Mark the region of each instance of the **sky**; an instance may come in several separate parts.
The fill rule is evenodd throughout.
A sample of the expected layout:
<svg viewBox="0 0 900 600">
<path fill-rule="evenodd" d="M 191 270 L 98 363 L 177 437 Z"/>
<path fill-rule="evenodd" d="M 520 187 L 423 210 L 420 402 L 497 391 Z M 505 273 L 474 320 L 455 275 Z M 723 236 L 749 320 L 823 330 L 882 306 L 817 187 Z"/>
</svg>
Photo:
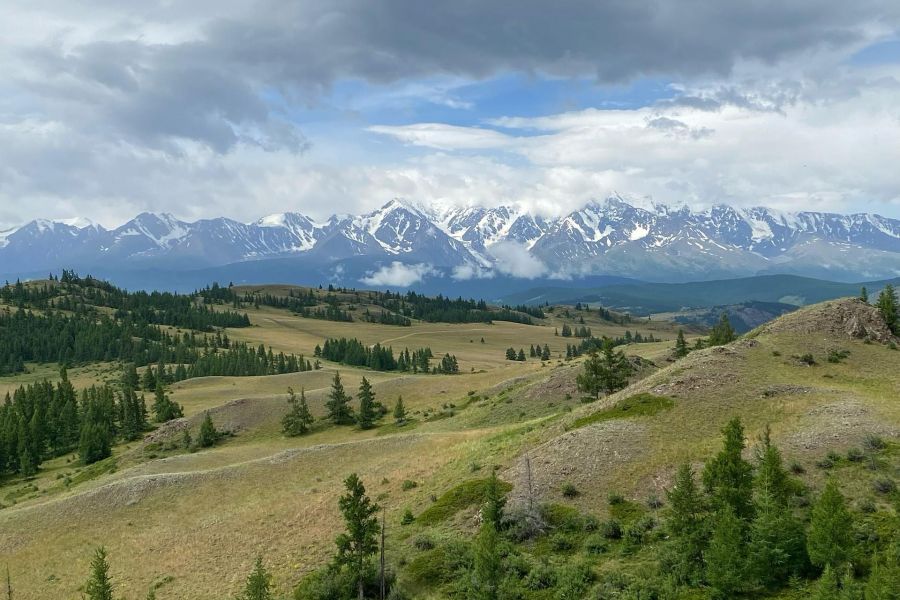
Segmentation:
<svg viewBox="0 0 900 600">
<path fill-rule="evenodd" d="M 719 203 L 799 211 L 872 212 L 900 219 L 900 4 L 894 0 L 748 0 L 733 3 L 716 0 L 459 0 L 439 3 L 414 0 L 6 0 L 0 4 L 0 230 L 38 218 L 86 218 L 111 228 L 144 211 L 167 212 L 186 220 L 223 216 L 249 222 L 271 213 L 297 211 L 322 220 L 335 213 L 362 213 L 398 196 L 421 203 L 496 205 L 514 203 L 546 215 L 561 214 L 611 194 L 700 209 Z"/>
</svg>

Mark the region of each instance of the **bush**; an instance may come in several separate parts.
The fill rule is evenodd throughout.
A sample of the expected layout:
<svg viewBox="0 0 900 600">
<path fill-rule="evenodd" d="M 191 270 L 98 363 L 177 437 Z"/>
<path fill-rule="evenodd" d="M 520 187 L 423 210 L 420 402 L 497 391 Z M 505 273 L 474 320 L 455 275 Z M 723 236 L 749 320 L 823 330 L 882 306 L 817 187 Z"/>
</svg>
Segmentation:
<svg viewBox="0 0 900 600">
<path fill-rule="evenodd" d="M 806 471 L 805 467 L 801 463 L 794 461 L 789 467 L 791 472 L 795 475 L 800 475 L 805 473 Z"/>
<path fill-rule="evenodd" d="M 800 362 L 809 366 L 813 366 L 817 364 L 812 354 L 811 353 L 807 353 L 799 357 Z"/>
<path fill-rule="evenodd" d="M 524 584 L 527 589 L 535 591 L 545 589 L 549 589 L 555 586 L 557 580 L 555 571 L 552 567 L 545 563 L 540 563 L 532 568 L 524 580 Z"/>
<path fill-rule="evenodd" d="M 567 534 L 557 533 L 550 539 L 551 548 L 556 552 L 568 552 L 574 549 L 575 544 L 571 538 Z"/>
<path fill-rule="evenodd" d="M 423 551 L 432 550 L 435 546 L 434 541 L 430 538 L 424 535 L 421 535 L 416 537 L 413 541 L 413 546 L 418 550 Z"/>
<path fill-rule="evenodd" d="M 889 494 L 894 492 L 897 490 L 897 486 L 894 480 L 890 478 L 885 477 L 877 479 L 873 483 L 873 488 L 877 493 L 884 494 Z"/>
<path fill-rule="evenodd" d="M 625 502 L 625 498 L 622 494 L 615 492 L 610 492 L 607 497 L 608 504 L 611 506 L 621 505 Z"/>
<path fill-rule="evenodd" d="M 506 536 L 515 542 L 520 543 L 543 535 L 548 529 L 548 525 L 542 514 L 536 510 L 529 510 L 526 508 L 520 508 L 504 512 L 502 523 L 502 528 Z"/>
<path fill-rule="evenodd" d="M 863 451 L 857 448 L 850 448 L 847 452 L 846 458 L 851 462 L 863 462 L 865 455 Z"/>
<path fill-rule="evenodd" d="M 602 534 L 592 534 L 586 538 L 583 545 L 584 549 L 588 554 L 595 555 L 603 554 L 608 551 L 607 541 Z"/>
<path fill-rule="evenodd" d="M 830 350 L 827 357 L 827 361 L 830 363 L 840 363 L 850 355 L 850 352 L 847 350 Z"/>
<path fill-rule="evenodd" d="M 622 538 L 622 528 L 620 523 L 614 519 L 609 519 L 601 524 L 600 533 L 604 538 L 611 540 L 617 540 Z"/>
<path fill-rule="evenodd" d="M 648 508 L 655 510 L 661 508 L 664 504 L 661 498 L 654 494 L 651 494 L 647 500 L 647 504 Z"/>
<path fill-rule="evenodd" d="M 411 510 L 407 508 L 404 513 L 401 519 L 401 525 L 408 525 L 414 522 L 415 518 Z"/>
<path fill-rule="evenodd" d="M 418 484 L 414 481 L 410 480 L 404 480 L 401 487 L 403 491 L 407 491 L 416 488 Z"/>
<path fill-rule="evenodd" d="M 623 538 L 628 546 L 633 547 L 637 547 L 643 545 L 647 539 L 649 532 L 653 530 L 656 524 L 654 519 L 648 515 L 637 520 L 625 529 L 623 534 Z"/>
<path fill-rule="evenodd" d="M 877 508 L 874 502 L 871 498 L 863 498 L 858 503 L 858 508 L 862 513 L 867 514 L 871 514 L 876 512 Z"/>
<path fill-rule="evenodd" d="M 877 451 L 882 450 L 886 448 L 886 444 L 883 439 L 879 436 L 872 434 L 868 434 L 864 440 L 863 444 L 865 449 L 869 451 Z"/>
<path fill-rule="evenodd" d="M 821 469 L 826 470 L 830 469 L 834 467 L 834 461 L 830 457 L 826 456 L 816 462 L 816 466 Z"/>
<path fill-rule="evenodd" d="M 557 574 L 557 579 L 558 583 L 555 597 L 559 600 L 581 600 L 586 597 L 588 590 L 594 580 L 594 574 L 589 565 L 581 563 L 567 564 L 560 568 Z"/>
<path fill-rule="evenodd" d="M 567 482 L 562 485 L 561 491 L 563 496 L 570 499 L 578 496 L 580 492 L 572 483 Z"/>
</svg>

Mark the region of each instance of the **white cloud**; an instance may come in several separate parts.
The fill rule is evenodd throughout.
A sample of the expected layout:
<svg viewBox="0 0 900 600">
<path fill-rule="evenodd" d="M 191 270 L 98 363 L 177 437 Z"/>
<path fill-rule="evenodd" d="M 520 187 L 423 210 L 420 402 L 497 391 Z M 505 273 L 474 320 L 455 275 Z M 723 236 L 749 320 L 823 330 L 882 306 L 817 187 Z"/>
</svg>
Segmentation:
<svg viewBox="0 0 900 600">
<path fill-rule="evenodd" d="M 476 279 L 490 279 L 494 277 L 494 273 L 492 270 L 484 268 L 480 266 L 467 263 L 453 268 L 451 276 L 454 280 L 461 281 Z"/>
<path fill-rule="evenodd" d="M 423 123 L 404 126 L 373 126 L 368 128 L 369 131 L 391 136 L 406 144 L 433 148 L 441 150 L 486 149 L 501 148 L 515 142 L 513 138 L 493 130 L 474 127 L 465 127 L 435 123 Z"/>
<path fill-rule="evenodd" d="M 524 245 L 509 241 L 503 241 L 491 246 L 490 251 L 496 260 L 495 269 L 504 274 L 519 278 L 532 279 L 543 276 L 547 273 L 547 268 L 544 263 L 529 253 Z"/>
<path fill-rule="evenodd" d="M 408 287 L 422 281 L 426 276 L 438 274 L 431 265 L 421 263 L 419 264 L 408 265 L 398 261 L 393 261 L 391 265 L 382 267 L 376 271 L 368 273 L 366 277 L 359 280 L 366 285 L 382 287 L 386 286 L 391 287 Z"/>
</svg>

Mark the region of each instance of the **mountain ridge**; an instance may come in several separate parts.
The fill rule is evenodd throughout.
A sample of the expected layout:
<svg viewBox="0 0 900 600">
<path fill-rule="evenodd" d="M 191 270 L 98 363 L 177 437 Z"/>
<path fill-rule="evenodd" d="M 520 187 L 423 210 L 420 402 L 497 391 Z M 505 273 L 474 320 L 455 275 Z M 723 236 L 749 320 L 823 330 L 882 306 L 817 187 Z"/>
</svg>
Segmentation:
<svg viewBox="0 0 900 600">
<path fill-rule="evenodd" d="M 493 272 L 524 278 L 547 276 L 568 279 L 603 274 L 659 281 L 681 281 L 782 273 L 850 281 L 900 276 L 900 220 L 864 213 L 785 212 L 763 207 L 737 208 L 721 204 L 702 211 L 637 201 L 614 195 L 558 217 L 544 217 L 517 206 L 442 208 L 395 198 L 374 211 L 359 215 L 334 215 L 320 222 L 298 212 L 275 213 L 248 224 L 222 217 L 186 222 L 166 213 L 142 213 L 116 228 L 108 229 L 79 218 L 63 221 L 37 220 L 0 233 L 0 273 L 9 274 L 74 267 L 195 269 L 263 259 L 294 257 L 327 264 L 363 257 L 373 269 L 395 262 L 455 270 L 457 279 L 481 277 Z"/>
</svg>

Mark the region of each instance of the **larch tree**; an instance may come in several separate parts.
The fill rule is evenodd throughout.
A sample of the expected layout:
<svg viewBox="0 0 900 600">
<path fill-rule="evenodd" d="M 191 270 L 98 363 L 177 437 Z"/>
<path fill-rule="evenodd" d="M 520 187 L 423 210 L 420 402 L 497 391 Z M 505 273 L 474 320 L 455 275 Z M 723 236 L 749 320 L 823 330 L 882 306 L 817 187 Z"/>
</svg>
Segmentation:
<svg viewBox="0 0 900 600">
<path fill-rule="evenodd" d="M 346 567 L 356 582 L 359 600 L 364 600 L 364 585 L 366 572 L 372 556 L 378 551 L 378 537 L 379 527 L 376 515 L 380 508 L 367 497 L 364 485 L 354 472 L 345 481 L 346 492 L 339 500 L 339 507 L 345 523 L 346 531 L 340 534 L 336 539 L 337 550 L 336 563 Z"/>
</svg>

